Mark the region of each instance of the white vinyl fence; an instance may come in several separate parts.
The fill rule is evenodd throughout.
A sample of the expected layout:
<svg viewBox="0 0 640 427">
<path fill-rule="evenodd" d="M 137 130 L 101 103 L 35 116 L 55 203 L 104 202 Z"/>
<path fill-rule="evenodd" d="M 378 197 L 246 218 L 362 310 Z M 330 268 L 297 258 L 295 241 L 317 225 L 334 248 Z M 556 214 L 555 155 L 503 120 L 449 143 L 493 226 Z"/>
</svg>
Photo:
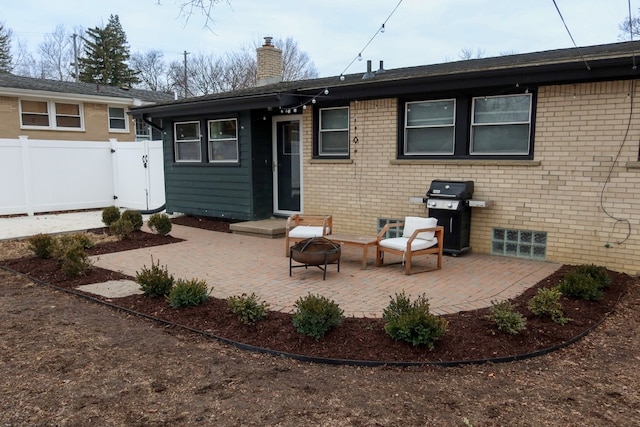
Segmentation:
<svg viewBox="0 0 640 427">
<path fill-rule="evenodd" d="M 149 210 L 158 208 L 165 204 L 162 141 L 119 142 L 114 139 L 107 142 L 97 141 L 75 141 L 31 140 L 24 136 L 18 139 L 0 139 L 0 215 L 21 214 L 99 208 L 114 205 L 121 208 Z"/>
</svg>

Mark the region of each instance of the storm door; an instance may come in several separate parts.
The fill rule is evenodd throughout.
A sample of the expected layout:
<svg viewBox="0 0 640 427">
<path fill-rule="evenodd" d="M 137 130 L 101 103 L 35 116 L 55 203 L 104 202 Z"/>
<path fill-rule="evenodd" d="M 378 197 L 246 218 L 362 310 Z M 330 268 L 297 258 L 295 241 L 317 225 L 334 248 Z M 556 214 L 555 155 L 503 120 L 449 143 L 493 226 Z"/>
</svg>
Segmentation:
<svg viewBox="0 0 640 427">
<path fill-rule="evenodd" d="M 302 116 L 298 115 L 276 117 L 273 120 L 273 174 L 274 196 L 274 213 L 285 214 L 301 213 L 302 205 Z"/>
</svg>

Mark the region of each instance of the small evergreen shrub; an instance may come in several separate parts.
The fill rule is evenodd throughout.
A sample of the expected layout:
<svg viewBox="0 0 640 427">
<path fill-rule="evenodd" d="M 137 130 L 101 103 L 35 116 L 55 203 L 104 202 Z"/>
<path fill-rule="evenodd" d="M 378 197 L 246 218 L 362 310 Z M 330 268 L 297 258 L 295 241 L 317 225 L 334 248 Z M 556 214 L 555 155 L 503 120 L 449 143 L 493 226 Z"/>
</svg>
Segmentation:
<svg viewBox="0 0 640 427">
<path fill-rule="evenodd" d="M 77 242 L 79 244 L 85 249 L 89 249 L 95 246 L 95 244 L 91 237 L 85 233 L 76 233 L 72 235 L 71 234 L 71 238 Z"/>
<path fill-rule="evenodd" d="M 135 282 L 139 284 L 144 294 L 152 298 L 164 296 L 169 294 L 174 284 L 174 280 L 173 276 L 169 274 L 166 266 L 160 266 L 160 263 L 154 264 L 152 259 L 151 268 L 143 267 L 140 272 L 136 272 Z"/>
<path fill-rule="evenodd" d="M 297 331 L 304 335 L 310 336 L 318 340 L 324 336 L 331 328 L 337 326 L 343 321 L 344 313 L 334 301 L 320 295 L 315 295 L 309 294 L 305 297 L 301 297 L 295 302 L 294 311 L 292 318 L 293 324 Z"/>
<path fill-rule="evenodd" d="M 60 261 L 62 271 L 69 276 L 80 276 L 86 274 L 93 265 L 85 251 L 84 243 L 84 239 L 77 236 L 79 235 L 62 235 L 56 241 L 54 256 Z"/>
<path fill-rule="evenodd" d="M 131 221 L 126 218 L 122 217 L 111 224 L 109 228 L 112 234 L 116 236 L 121 240 L 126 238 L 134 231 L 134 227 Z"/>
<path fill-rule="evenodd" d="M 169 216 L 165 214 L 156 214 L 151 215 L 148 221 L 148 225 L 150 229 L 158 234 L 162 235 L 166 235 L 170 233 L 172 226 L 171 220 Z"/>
<path fill-rule="evenodd" d="M 112 223 L 113 223 L 118 220 L 121 216 L 120 211 L 117 207 L 113 206 L 109 206 L 109 207 L 104 208 L 102 212 L 102 222 L 106 225 L 104 226 L 110 227 Z"/>
<path fill-rule="evenodd" d="M 205 280 L 194 279 L 186 280 L 182 279 L 178 279 L 170 292 L 168 297 L 170 305 L 175 308 L 187 307 L 192 306 L 196 306 L 207 300 L 209 293 Z"/>
<path fill-rule="evenodd" d="M 143 225 L 143 219 L 142 215 L 140 211 L 134 210 L 125 210 L 122 214 L 120 218 L 122 220 L 126 220 L 130 221 L 135 231 L 139 231 Z"/>
<path fill-rule="evenodd" d="M 252 324 L 259 320 L 263 319 L 267 314 L 267 310 L 269 306 L 265 301 L 259 302 L 256 294 L 254 293 L 248 296 L 244 293 L 240 296 L 231 296 L 227 298 L 227 303 L 231 311 L 238 316 L 243 323 L 248 324 Z"/>
<path fill-rule="evenodd" d="M 573 271 L 579 274 L 581 274 L 592 278 L 598 282 L 601 289 L 607 288 L 610 284 L 612 280 L 604 267 L 598 266 L 591 264 L 583 265 L 576 267 Z"/>
<path fill-rule="evenodd" d="M 399 294 L 395 294 L 388 305 L 383 312 L 383 319 L 387 321 L 384 327 L 385 331 L 392 339 L 406 341 L 416 346 L 421 345 L 425 345 L 430 349 L 434 349 L 434 343 L 445 334 L 447 325 L 445 320 L 430 313 L 428 300 L 424 294 L 418 297 L 415 301 L 411 302 L 409 297 L 403 291 Z"/>
<path fill-rule="evenodd" d="M 515 309 L 511 303 L 506 301 L 499 303 L 493 300 L 489 318 L 494 321 L 500 331 L 502 331 L 514 335 L 526 329 L 526 319 L 518 312 Z"/>
<path fill-rule="evenodd" d="M 562 309 L 562 305 L 560 301 L 562 294 L 558 288 L 542 288 L 537 290 L 537 294 L 529 300 L 528 307 L 536 316 L 549 316 L 555 322 L 559 324 L 566 324 L 570 319 L 565 317 Z"/>
<path fill-rule="evenodd" d="M 591 300 L 597 300 L 601 298 L 603 293 L 603 290 L 600 283 L 595 279 L 589 275 L 582 274 L 574 270 L 568 273 L 560 284 L 559 289 L 562 294 L 566 296 L 578 299 Z"/>
<path fill-rule="evenodd" d="M 52 258 L 54 254 L 56 247 L 56 239 L 50 235 L 41 233 L 36 235 L 32 236 L 28 239 L 29 249 L 33 252 L 36 257 L 45 259 Z"/>
</svg>

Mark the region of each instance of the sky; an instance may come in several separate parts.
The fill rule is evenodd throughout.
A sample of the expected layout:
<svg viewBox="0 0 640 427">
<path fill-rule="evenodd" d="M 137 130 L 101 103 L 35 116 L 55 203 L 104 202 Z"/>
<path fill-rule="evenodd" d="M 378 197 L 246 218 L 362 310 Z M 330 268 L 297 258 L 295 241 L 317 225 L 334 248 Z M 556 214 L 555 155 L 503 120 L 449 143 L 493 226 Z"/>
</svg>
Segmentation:
<svg viewBox="0 0 640 427">
<path fill-rule="evenodd" d="M 628 17 L 629 5 L 633 14 L 639 14 L 640 0 L 555 0 L 568 28 L 568 33 L 552 0 L 268 0 L 223 0 L 212 8 L 213 20 L 206 29 L 204 17 L 197 13 L 188 18 L 179 11 L 183 0 L 0 0 L 0 21 L 34 53 L 47 33 L 51 33 L 60 23 L 70 31 L 79 26 L 86 28 L 103 27 L 111 14 L 118 15 L 130 46 L 130 53 L 162 50 L 166 62 L 182 61 L 184 50 L 191 54 L 218 55 L 260 44 L 265 36 L 284 39 L 291 36 L 298 44 L 298 48 L 308 54 L 322 77 L 366 71 L 366 60 L 372 60 L 375 71 L 382 59 L 386 69 L 432 64 L 457 60 L 462 49 L 481 52 L 483 57 L 495 56 L 507 53 L 524 53 L 573 47 L 572 36 L 578 47 L 619 42 L 619 24 Z M 378 32 L 384 22 L 385 32 Z M 361 52 L 363 61 L 355 60 Z"/>
</svg>

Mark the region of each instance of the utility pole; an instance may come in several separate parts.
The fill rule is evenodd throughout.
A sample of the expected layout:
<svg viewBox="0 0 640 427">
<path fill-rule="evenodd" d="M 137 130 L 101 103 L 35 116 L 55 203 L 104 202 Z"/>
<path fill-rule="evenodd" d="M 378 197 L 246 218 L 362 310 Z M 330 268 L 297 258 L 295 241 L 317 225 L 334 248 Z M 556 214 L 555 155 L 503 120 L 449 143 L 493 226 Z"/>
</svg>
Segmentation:
<svg viewBox="0 0 640 427">
<path fill-rule="evenodd" d="M 184 59 L 184 97 L 186 98 L 188 95 L 188 82 L 187 63 L 187 55 L 190 53 L 185 50 L 183 53 Z"/>
<path fill-rule="evenodd" d="M 75 76 L 75 81 L 79 83 L 79 72 L 78 59 L 77 44 L 77 40 L 76 40 L 78 35 L 74 33 L 72 37 L 73 37 L 74 60 Z"/>
</svg>

